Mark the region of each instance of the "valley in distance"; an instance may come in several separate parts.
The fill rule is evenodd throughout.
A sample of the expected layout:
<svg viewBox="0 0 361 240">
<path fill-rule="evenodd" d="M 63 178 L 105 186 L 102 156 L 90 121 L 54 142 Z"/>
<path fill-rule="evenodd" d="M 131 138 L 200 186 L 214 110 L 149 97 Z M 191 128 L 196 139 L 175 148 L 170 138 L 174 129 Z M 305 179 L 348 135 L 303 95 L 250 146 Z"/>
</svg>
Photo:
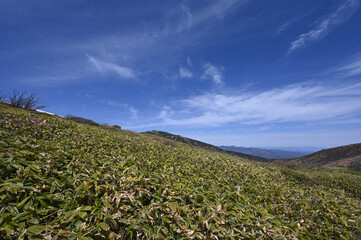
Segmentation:
<svg viewBox="0 0 361 240">
<path fill-rule="evenodd" d="M 310 147 L 287 147 L 265 148 L 244 147 L 230 146 L 222 146 L 224 145 L 220 146 L 219 147 L 225 150 L 234 151 L 256 156 L 268 159 L 280 159 L 295 158 L 300 157 L 319 151 L 323 149 L 324 148 Z"/>
</svg>

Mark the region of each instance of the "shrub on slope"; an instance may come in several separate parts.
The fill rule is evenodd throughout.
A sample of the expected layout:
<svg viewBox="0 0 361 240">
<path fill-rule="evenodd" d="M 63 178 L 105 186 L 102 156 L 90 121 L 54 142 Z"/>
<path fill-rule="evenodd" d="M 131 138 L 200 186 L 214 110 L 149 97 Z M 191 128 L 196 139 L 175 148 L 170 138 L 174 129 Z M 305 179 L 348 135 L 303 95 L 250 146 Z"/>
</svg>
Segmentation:
<svg viewBox="0 0 361 240">
<path fill-rule="evenodd" d="M 140 134 L 124 131 L 110 131 L 99 127 L 75 123 L 66 119 L 0 105 L 0 239 L 39 238 L 99 239 L 274 239 L 310 238 L 317 239 L 355 238 L 360 235 L 361 219 L 360 199 L 340 189 L 327 186 L 311 186 L 294 181 L 277 168 L 266 168 L 229 155 L 211 152 L 179 143 L 173 146 Z"/>
</svg>

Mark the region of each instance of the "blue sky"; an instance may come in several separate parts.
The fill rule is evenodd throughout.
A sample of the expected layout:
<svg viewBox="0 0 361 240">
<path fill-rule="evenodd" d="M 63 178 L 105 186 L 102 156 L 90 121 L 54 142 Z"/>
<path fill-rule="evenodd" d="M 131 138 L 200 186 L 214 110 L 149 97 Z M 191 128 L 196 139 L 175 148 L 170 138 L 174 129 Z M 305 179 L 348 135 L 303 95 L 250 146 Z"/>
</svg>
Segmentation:
<svg viewBox="0 0 361 240">
<path fill-rule="evenodd" d="M 117 124 L 127 129 L 139 132 L 153 129 L 171 132 L 218 145 L 228 145 L 260 147 L 301 147 L 305 146 L 330 147 L 361 142 L 361 21 L 360 0 L 277 0 L 273 1 L 257 0 L 107 1 L 78 0 L 74 1 L 0 0 L 0 79 L 2 92 L 10 92 L 15 89 L 36 92 L 47 106 L 45 110 L 60 115 L 72 114 L 92 119 L 100 123 Z"/>
</svg>

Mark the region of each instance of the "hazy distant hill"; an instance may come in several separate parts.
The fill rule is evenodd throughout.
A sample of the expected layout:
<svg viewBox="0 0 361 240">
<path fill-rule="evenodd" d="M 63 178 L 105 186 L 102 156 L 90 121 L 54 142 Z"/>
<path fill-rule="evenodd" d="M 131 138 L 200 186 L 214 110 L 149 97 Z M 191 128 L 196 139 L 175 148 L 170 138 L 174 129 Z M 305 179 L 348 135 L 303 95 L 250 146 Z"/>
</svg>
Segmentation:
<svg viewBox="0 0 361 240">
<path fill-rule="evenodd" d="M 276 149 L 268 149 L 254 148 L 250 148 L 231 146 L 218 146 L 222 149 L 230 151 L 240 152 L 246 154 L 252 155 L 268 159 L 284 159 L 301 157 L 307 155 L 308 153 L 289 151 L 282 150 Z"/>
<path fill-rule="evenodd" d="M 239 152 L 230 150 L 225 150 L 210 144 L 205 143 L 200 141 L 188 138 L 178 135 L 172 134 L 167 132 L 152 130 L 153 131 L 142 132 L 145 134 L 150 134 L 154 135 L 173 140 L 179 142 L 186 143 L 186 144 L 202 148 L 210 151 L 226 153 L 233 155 L 235 155 L 246 159 L 264 162 L 267 162 L 268 160 L 264 158 L 257 156 L 252 155 Z"/>
<path fill-rule="evenodd" d="M 355 144 L 343 146 L 322 150 L 318 152 L 304 156 L 299 158 L 286 160 L 282 160 L 279 162 L 285 162 L 307 167 L 344 167 L 356 169 L 361 170 L 361 143 Z"/>
<path fill-rule="evenodd" d="M 267 147 L 259 147 L 262 149 L 270 150 L 270 149 L 274 150 L 274 149 L 293 152 L 298 152 L 310 154 L 325 149 L 324 147 L 275 147 L 271 148 Z"/>
</svg>

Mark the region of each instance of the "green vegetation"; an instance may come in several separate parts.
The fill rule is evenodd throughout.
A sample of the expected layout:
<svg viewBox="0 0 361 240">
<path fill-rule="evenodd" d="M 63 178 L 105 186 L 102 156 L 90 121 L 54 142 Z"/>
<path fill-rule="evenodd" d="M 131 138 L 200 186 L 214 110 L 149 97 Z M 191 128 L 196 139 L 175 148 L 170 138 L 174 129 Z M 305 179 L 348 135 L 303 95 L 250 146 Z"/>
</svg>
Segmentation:
<svg viewBox="0 0 361 240">
<path fill-rule="evenodd" d="M 361 172 L 348 169 L 331 169 L 326 171 L 324 170 L 307 169 L 296 168 L 292 169 L 284 169 L 283 172 L 286 176 L 288 176 L 290 181 L 295 181 L 301 184 L 307 185 L 312 187 L 316 186 L 320 186 L 329 187 L 342 190 L 351 194 L 356 198 L 361 198 L 361 186 L 360 182 L 361 178 Z M 345 175 L 345 171 L 347 172 Z"/>
<path fill-rule="evenodd" d="M 159 137 L 131 132 L 108 126 L 95 126 L 77 123 L 68 119 L 18 108 L 12 108 L 0 102 L 0 239 L 193 239 L 357 239 L 361 234 L 361 207 L 360 190 L 361 178 L 359 174 L 346 172 L 306 172 L 309 170 L 267 167 L 262 163 L 255 163 L 228 154 L 213 152 L 171 140 L 166 143 Z M 326 180 L 317 180 L 323 176 Z"/>
<path fill-rule="evenodd" d="M 361 143 L 357 144 L 354 144 L 342 146 L 334 148 L 326 149 L 298 158 L 292 159 L 279 160 L 275 161 L 275 164 L 282 165 L 282 164 L 306 167 L 310 168 L 314 168 L 331 170 L 337 168 L 343 168 L 343 172 L 347 168 L 357 170 L 361 170 Z"/>
</svg>

